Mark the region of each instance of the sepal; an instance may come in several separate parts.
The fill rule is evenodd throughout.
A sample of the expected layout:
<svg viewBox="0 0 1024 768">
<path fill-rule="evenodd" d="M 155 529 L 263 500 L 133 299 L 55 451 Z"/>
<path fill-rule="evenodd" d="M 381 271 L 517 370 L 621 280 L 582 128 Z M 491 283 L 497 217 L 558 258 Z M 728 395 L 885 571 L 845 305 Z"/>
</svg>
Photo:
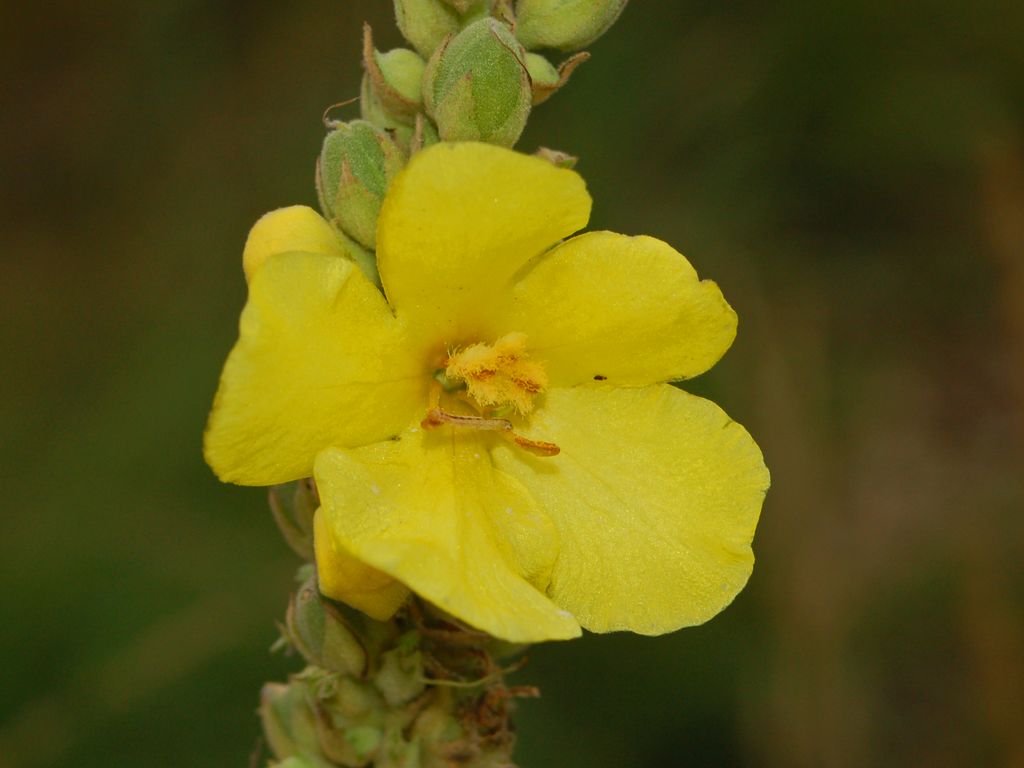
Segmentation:
<svg viewBox="0 0 1024 768">
<path fill-rule="evenodd" d="M 579 52 L 566 60 L 556 68 L 545 57 L 535 53 L 527 53 L 526 58 L 527 68 L 531 78 L 532 92 L 532 102 L 534 106 L 544 102 L 565 85 L 576 68 L 590 58 L 590 54 L 586 52 Z"/>
</svg>

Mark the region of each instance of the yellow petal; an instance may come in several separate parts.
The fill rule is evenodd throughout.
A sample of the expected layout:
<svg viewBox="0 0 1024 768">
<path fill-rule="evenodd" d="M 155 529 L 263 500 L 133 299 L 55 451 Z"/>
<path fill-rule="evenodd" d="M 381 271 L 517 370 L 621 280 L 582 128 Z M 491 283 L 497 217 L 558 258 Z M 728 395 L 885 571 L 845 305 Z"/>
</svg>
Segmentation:
<svg viewBox="0 0 1024 768">
<path fill-rule="evenodd" d="M 557 554 L 557 533 L 519 483 L 492 468 L 483 434 L 454 431 L 445 427 L 427 432 L 414 428 L 396 440 L 352 450 L 331 449 L 318 456 L 315 470 L 325 521 L 335 542 L 354 557 L 400 581 L 421 596 L 474 627 L 516 643 L 576 637 L 581 630 L 570 614 L 558 608 L 543 594 Z"/>
<path fill-rule="evenodd" d="M 331 534 L 322 509 L 318 509 L 314 517 L 314 537 L 319 588 L 324 595 L 357 608 L 378 621 L 387 621 L 404 602 L 409 593 L 408 588 L 387 575 L 357 560 L 341 546 L 337 542 Z"/>
<path fill-rule="evenodd" d="M 710 368 L 724 353 L 735 338 L 737 319 L 714 282 L 700 279 L 686 258 L 662 241 L 648 237 L 630 237 L 608 232 L 594 232 L 572 238 L 541 258 L 515 286 L 510 300 L 500 312 L 503 326 L 525 333 L 531 356 L 544 361 L 552 386 L 566 386 L 595 379 L 618 385 L 643 385 L 695 376 Z"/>
<path fill-rule="evenodd" d="M 448 344 L 496 337 L 489 328 L 480 327 L 513 275 L 527 261 L 587 224 L 591 201 L 581 176 L 539 159 L 487 144 L 444 142 L 418 153 L 392 184 L 385 199 L 378 224 L 378 265 L 386 294 L 398 313 L 435 329 Z"/>
<path fill-rule="evenodd" d="M 493 454 L 496 467 L 521 480 L 560 532 L 560 550 L 548 591 L 552 600 L 575 615 L 584 628 L 598 632 L 629 630 L 643 634 L 659 634 L 706 621 L 729 604 L 746 583 L 753 565 L 751 542 L 769 479 L 760 451 L 746 431 L 712 403 L 664 384 L 628 390 L 595 385 L 548 391 L 545 403 L 531 417 L 530 436 L 558 443 L 562 452 L 553 458 L 537 458 L 511 447 L 497 447 Z"/>
<path fill-rule="evenodd" d="M 306 206 L 297 205 L 274 210 L 262 216 L 253 226 L 248 236 L 243 253 L 243 267 L 247 281 L 251 281 L 256 272 L 270 256 L 281 253 L 297 251 L 335 256 L 348 256 L 347 252 L 340 239 L 329 223 L 313 209 Z"/>
<path fill-rule="evenodd" d="M 353 446 L 384 439 L 400 431 L 425 406 L 427 378 L 403 342 L 402 329 L 379 292 L 350 260 L 308 253 L 288 253 L 272 256 L 254 276 L 240 325 L 240 337 L 226 362 L 205 437 L 205 457 L 221 480 L 246 485 L 268 485 L 310 476 L 316 454 L 328 445 Z"/>
</svg>

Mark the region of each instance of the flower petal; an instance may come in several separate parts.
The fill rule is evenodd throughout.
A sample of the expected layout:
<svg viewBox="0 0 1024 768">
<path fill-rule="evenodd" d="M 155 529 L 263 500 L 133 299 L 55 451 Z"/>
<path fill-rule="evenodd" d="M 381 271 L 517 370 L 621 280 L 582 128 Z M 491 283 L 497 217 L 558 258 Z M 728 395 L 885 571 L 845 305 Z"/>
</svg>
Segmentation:
<svg viewBox="0 0 1024 768">
<path fill-rule="evenodd" d="M 649 237 L 630 237 L 608 232 L 594 232 L 574 237 L 540 258 L 515 286 L 502 314 L 503 327 L 526 333 L 530 354 L 544 361 L 553 386 L 568 386 L 595 379 L 626 387 L 694 377 L 710 368 L 727 350 L 736 335 L 737 317 L 714 282 L 700 279 L 686 258 L 662 241 Z"/>
<path fill-rule="evenodd" d="M 581 176 L 537 158 L 480 143 L 439 143 L 415 155 L 405 170 L 394 180 L 385 199 L 378 224 L 378 266 L 386 294 L 398 313 L 441 331 L 441 336 L 449 341 L 462 341 L 460 335 L 481 333 L 476 321 L 489 315 L 495 300 L 506 288 L 513 274 L 527 261 L 586 225 L 592 203 Z"/>
<path fill-rule="evenodd" d="M 225 365 L 204 440 L 206 460 L 222 480 L 245 485 L 272 485 L 311 475 L 315 455 L 328 445 L 353 446 L 384 439 L 400 431 L 426 402 L 427 377 L 414 365 L 416 358 L 403 342 L 402 329 L 381 295 L 349 260 L 307 252 L 274 255 L 255 273 L 240 324 L 240 337 Z"/>
<path fill-rule="evenodd" d="M 251 228 L 243 252 L 243 267 L 246 278 L 249 282 L 261 266 L 272 256 L 280 253 L 297 251 L 343 257 L 347 257 L 348 253 L 339 236 L 321 215 L 307 206 L 295 205 L 273 210 L 263 215 Z"/>
<path fill-rule="evenodd" d="M 351 259 L 358 265 L 368 279 L 379 287 L 380 283 L 374 255 L 333 226 L 317 212 L 306 206 L 296 205 L 271 211 L 261 217 L 251 228 L 243 252 L 243 267 L 247 281 L 251 281 L 254 274 L 270 257 L 280 253 L 295 252 L 317 253 Z"/>
<path fill-rule="evenodd" d="M 400 439 L 352 450 L 331 449 L 318 456 L 315 469 L 325 522 L 337 546 L 368 565 L 406 584 L 416 593 L 469 624 L 500 638 L 520 643 L 579 636 L 579 627 L 569 613 L 558 609 L 543 593 L 557 554 L 557 534 L 518 482 L 493 469 L 483 435 L 443 429 L 407 431 Z M 321 572 L 321 584 L 331 580 Z"/>
<path fill-rule="evenodd" d="M 558 457 L 538 459 L 511 447 L 497 447 L 492 455 L 496 466 L 521 480 L 558 529 L 561 545 L 547 594 L 559 605 L 573 613 L 584 628 L 598 632 L 626 630 L 653 635 L 704 622 L 728 605 L 747 582 L 754 561 L 750 546 L 769 479 L 760 451 L 747 432 L 714 404 L 667 385 L 618 390 L 601 384 L 550 390 L 543 407 L 532 416 L 530 436 L 556 442 L 562 450 Z"/>
<path fill-rule="evenodd" d="M 319 587 L 323 594 L 357 608 L 378 621 L 388 621 L 410 594 L 407 587 L 389 576 L 359 561 L 338 544 L 332 535 L 322 507 L 314 515 L 314 536 Z"/>
</svg>

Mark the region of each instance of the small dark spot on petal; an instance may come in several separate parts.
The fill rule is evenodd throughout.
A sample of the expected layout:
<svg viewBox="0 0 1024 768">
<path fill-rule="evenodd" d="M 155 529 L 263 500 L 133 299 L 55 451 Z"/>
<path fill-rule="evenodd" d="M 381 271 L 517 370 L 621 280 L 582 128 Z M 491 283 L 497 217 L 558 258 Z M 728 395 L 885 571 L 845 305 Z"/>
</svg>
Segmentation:
<svg viewBox="0 0 1024 768">
<path fill-rule="evenodd" d="M 603 381 L 607 380 L 607 377 L 603 375 L 598 374 L 593 376 L 594 381 Z"/>
</svg>

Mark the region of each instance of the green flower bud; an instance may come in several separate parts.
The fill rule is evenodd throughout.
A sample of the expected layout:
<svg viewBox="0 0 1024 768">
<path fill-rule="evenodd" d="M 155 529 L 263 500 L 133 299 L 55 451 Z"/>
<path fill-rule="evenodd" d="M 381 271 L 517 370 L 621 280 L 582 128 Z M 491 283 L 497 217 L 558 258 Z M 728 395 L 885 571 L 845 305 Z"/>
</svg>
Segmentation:
<svg viewBox="0 0 1024 768">
<path fill-rule="evenodd" d="M 437 124 L 441 139 L 445 141 L 483 141 L 509 147 L 515 144 L 525 126 L 532 100 L 530 81 L 525 62 L 525 52 L 507 26 L 491 17 L 471 23 L 457 35 L 445 41 L 428 63 L 424 78 L 424 100 L 427 111 Z"/>
<path fill-rule="evenodd" d="M 317 168 L 317 187 L 326 215 L 348 235 L 365 247 L 374 249 L 376 241 L 376 226 L 381 204 L 391 180 L 405 165 L 405 154 L 387 134 L 365 121 L 354 121 L 347 124 L 341 123 L 325 137 Z"/>
<path fill-rule="evenodd" d="M 397 24 L 402 34 L 419 53 L 426 58 L 430 57 L 447 35 L 456 33 L 460 26 L 460 20 L 454 7 L 443 0 L 393 0 Z"/>
<path fill-rule="evenodd" d="M 285 540 L 303 560 L 313 561 L 313 541 L 312 524 L 313 516 L 319 504 L 315 488 L 311 480 L 305 479 L 296 482 L 270 487 L 269 500 L 273 516 Z"/>
<path fill-rule="evenodd" d="M 406 741 L 403 730 L 393 717 L 383 735 L 383 742 L 377 753 L 374 768 L 420 768 L 425 765 L 434 768 L 453 764 L 436 762 L 424 762 L 421 756 L 422 750 L 418 740 Z"/>
<path fill-rule="evenodd" d="M 383 711 L 384 705 L 381 695 L 371 685 L 352 678 L 342 678 L 335 681 L 335 688 L 332 696 L 329 701 L 325 703 L 325 709 L 330 711 L 335 722 L 339 724 L 350 724 L 354 722 L 375 720 L 378 715 Z"/>
<path fill-rule="evenodd" d="M 525 47 L 532 50 L 538 48 L 552 48 L 569 51 L 578 50 L 590 44 L 607 31 L 615 22 L 625 7 L 627 0 L 518 0 L 516 7 L 516 36 Z"/>
<path fill-rule="evenodd" d="M 330 725 L 322 719 L 318 721 L 322 750 L 334 764 L 345 766 L 361 767 L 370 765 L 374 758 L 381 736 L 379 729 L 368 726 L 358 726 L 342 729 Z"/>
<path fill-rule="evenodd" d="M 458 765 L 479 766 L 486 756 L 480 752 L 479 737 L 466 729 L 456 714 L 460 708 L 459 702 L 452 694 L 451 689 L 436 689 L 434 702 L 419 715 L 412 729 L 413 739 L 422 745 L 426 765 L 445 764 L 457 761 Z"/>
<path fill-rule="evenodd" d="M 352 706 L 353 700 L 361 698 L 366 692 L 360 684 L 350 679 L 342 679 L 338 695 L 335 699 L 319 701 L 318 706 L 316 724 L 320 748 L 325 756 L 335 763 L 344 766 L 364 766 L 370 764 L 375 757 L 381 741 L 384 712 L 379 696 L 371 696 L 354 716 L 342 710 L 357 709 Z"/>
<path fill-rule="evenodd" d="M 261 691 L 259 713 L 268 746 L 279 760 L 300 754 L 314 756 L 320 755 L 316 717 L 309 704 L 304 686 L 267 683 Z"/>
<path fill-rule="evenodd" d="M 382 739 L 382 734 L 380 729 L 369 726 L 356 726 L 345 730 L 345 737 L 360 760 L 364 760 L 374 755 L 379 747 Z"/>
<path fill-rule="evenodd" d="M 422 105 L 422 80 L 426 62 L 415 51 L 399 48 L 382 54 L 374 48 L 371 27 L 364 24 L 363 61 L 367 80 L 378 105 L 389 117 L 403 124 L 412 124 Z"/>
<path fill-rule="evenodd" d="M 374 684 L 391 707 L 404 704 L 419 696 L 425 689 L 422 652 L 418 648 L 418 633 L 413 632 L 401 639 L 399 646 L 383 654 L 380 661 L 380 667 L 374 679 Z"/>
<path fill-rule="evenodd" d="M 415 723 L 413 732 L 414 736 L 419 737 L 427 747 L 438 744 L 448 744 L 457 740 L 463 735 L 463 730 L 454 714 L 456 707 L 449 692 L 443 691 L 437 694 L 434 703 L 420 714 Z"/>
<path fill-rule="evenodd" d="M 564 86 L 575 69 L 591 56 L 585 52 L 581 52 L 572 56 L 561 64 L 557 69 L 544 57 L 535 53 L 528 53 L 525 58 L 532 85 L 532 104 L 537 105 L 547 100 L 553 94 Z"/>
<path fill-rule="evenodd" d="M 287 630 L 296 647 L 309 662 L 330 671 L 360 677 L 366 668 L 366 652 L 352 631 L 321 597 L 314 578 L 309 578 L 292 598 L 287 614 Z"/>
</svg>

